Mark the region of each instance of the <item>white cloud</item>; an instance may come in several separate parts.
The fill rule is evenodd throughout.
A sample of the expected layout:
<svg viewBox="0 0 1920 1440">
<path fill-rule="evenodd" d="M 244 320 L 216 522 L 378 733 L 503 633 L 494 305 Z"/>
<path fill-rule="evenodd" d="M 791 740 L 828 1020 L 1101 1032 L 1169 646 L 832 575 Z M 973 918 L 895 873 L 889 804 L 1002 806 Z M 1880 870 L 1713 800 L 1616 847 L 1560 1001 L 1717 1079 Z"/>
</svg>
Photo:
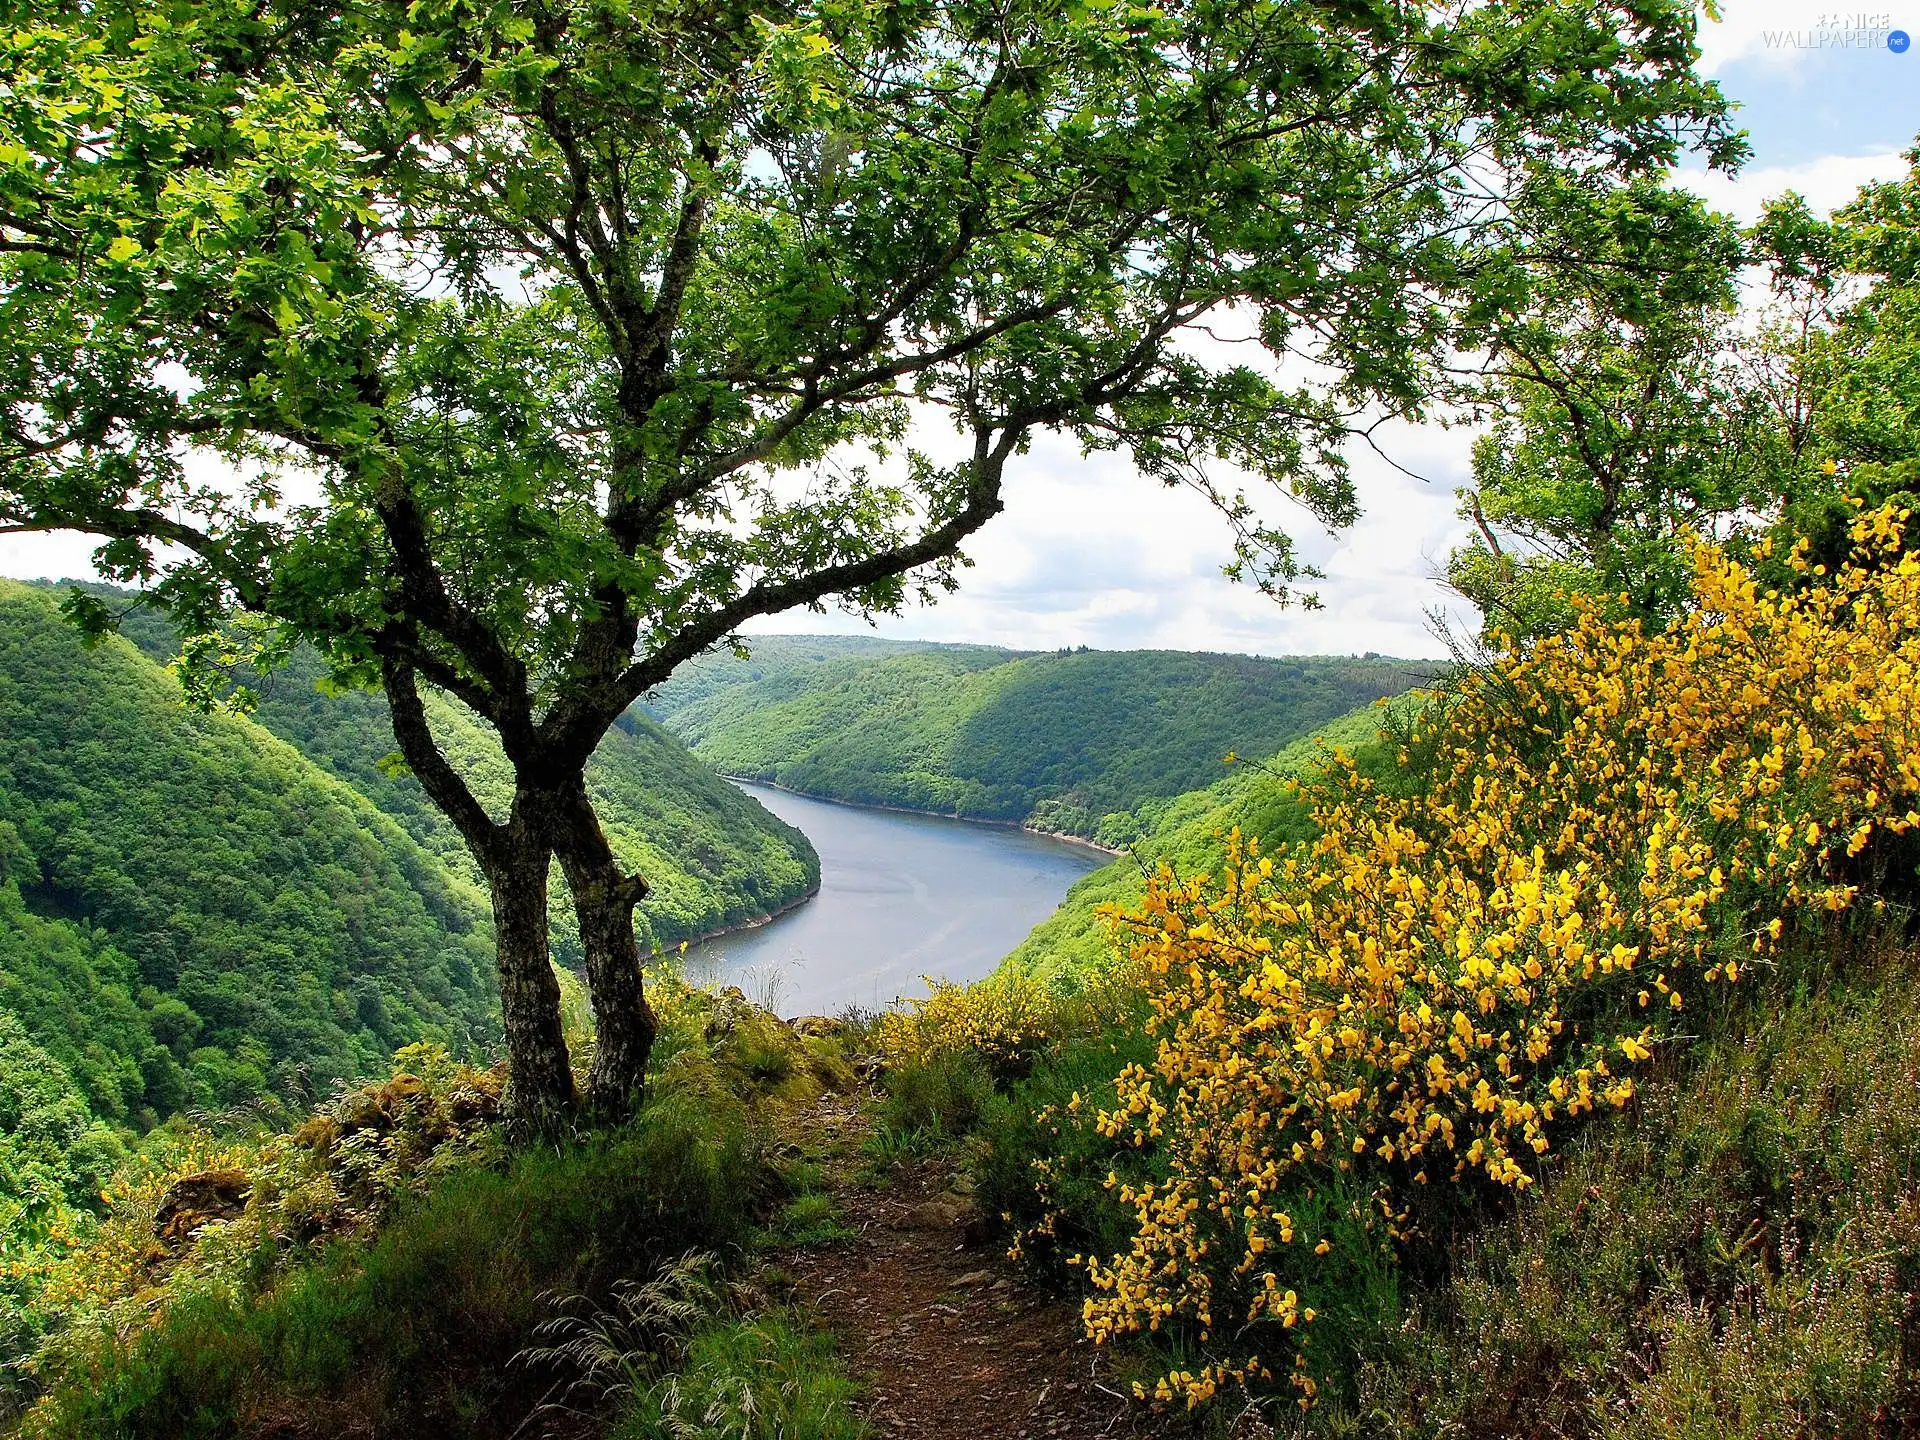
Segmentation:
<svg viewBox="0 0 1920 1440">
<path fill-rule="evenodd" d="M 1829 50 L 1842 48 L 1868 50 L 1885 48 L 1885 30 L 1899 27 L 1902 18 L 1882 9 L 1877 1 L 1845 7 L 1813 0 L 1728 0 L 1720 6 L 1721 20 L 1715 21 L 1700 15 L 1701 72 L 1712 77 L 1736 61 L 1753 60 L 1782 70 L 1793 69 L 1821 52 L 1805 42 L 1814 37 Z"/>
<path fill-rule="evenodd" d="M 50 534 L 0 536 L 0 575 L 24 579 L 92 578 L 96 573 L 90 556 L 100 543 L 99 539 L 74 532 L 57 532 Z"/>
<path fill-rule="evenodd" d="M 1790 190 L 1800 193 L 1818 213 L 1826 213 L 1852 200 L 1859 189 L 1868 182 L 1895 179 L 1907 173 L 1907 160 L 1895 150 L 1855 156 L 1831 155 L 1801 164 L 1751 167 L 1732 177 L 1717 171 L 1681 171 L 1675 182 L 1703 197 L 1708 203 L 1748 224 L 1758 218 L 1766 202 Z"/>
<path fill-rule="evenodd" d="M 1427 610 L 1459 603 L 1436 578 L 1447 551 L 1464 538 L 1452 491 L 1465 475 L 1468 435 L 1400 425 L 1382 443 L 1396 462 L 1424 479 L 1412 478 L 1368 451 L 1353 456 L 1356 480 L 1366 512 L 1353 530 L 1335 538 L 1277 496 L 1265 507 L 1272 518 L 1293 528 L 1302 556 L 1327 572 L 1316 586 L 1324 609 L 1282 608 L 1250 587 L 1226 581 L 1219 568 L 1230 555 L 1230 536 L 1220 519 L 1199 497 L 1142 479 L 1122 455 L 1080 456 L 1071 442 L 1048 437 L 1008 468 L 1007 509 L 967 547 L 976 564 L 963 573 L 961 590 L 933 607 L 880 621 L 880 634 L 1040 649 L 1083 644 L 1098 648 L 1175 648 L 1276 654 L 1365 652 L 1428 656 L 1445 653 L 1428 627 Z M 864 629 L 852 616 L 788 614 L 752 626 L 761 633 Z"/>
</svg>

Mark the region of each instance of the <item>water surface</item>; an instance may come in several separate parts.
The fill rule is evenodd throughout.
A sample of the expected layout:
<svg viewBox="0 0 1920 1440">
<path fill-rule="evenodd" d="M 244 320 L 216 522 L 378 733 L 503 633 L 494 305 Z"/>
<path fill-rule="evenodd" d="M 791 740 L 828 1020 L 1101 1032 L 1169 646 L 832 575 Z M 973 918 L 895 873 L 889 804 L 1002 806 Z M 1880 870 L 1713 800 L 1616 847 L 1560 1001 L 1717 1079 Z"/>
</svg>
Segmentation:
<svg viewBox="0 0 1920 1440">
<path fill-rule="evenodd" d="M 923 975 L 965 982 L 986 975 L 1052 910 L 1077 878 L 1104 862 L 1096 852 L 1008 827 L 824 802 L 744 782 L 742 788 L 809 837 L 822 859 L 822 887 L 816 898 L 762 926 L 703 942 L 687 952 L 689 978 L 734 985 L 784 1015 L 832 1014 L 850 1005 L 880 1007 L 901 996 L 924 993 Z"/>
</svg>

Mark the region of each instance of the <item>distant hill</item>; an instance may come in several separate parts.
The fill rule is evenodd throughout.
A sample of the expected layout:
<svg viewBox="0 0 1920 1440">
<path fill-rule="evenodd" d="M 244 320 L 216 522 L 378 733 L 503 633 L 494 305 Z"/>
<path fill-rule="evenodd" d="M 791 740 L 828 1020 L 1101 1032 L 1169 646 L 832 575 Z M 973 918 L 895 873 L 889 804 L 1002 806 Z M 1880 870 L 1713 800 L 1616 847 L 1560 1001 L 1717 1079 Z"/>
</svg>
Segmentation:
<svg viewBox="0 0 1920 1440">
<path fill-rule="evenodd" d="M 1141 806 L 1204 786 L 1220 776 L 1226 751 L 1265 755 L 1362 704 L 1403 691 L 1432 674 L 1433 664 L 1374 658 L 1275 658 L 1166 651 L 1081 651 L 1026 654 L 984 647 L 928 645 L 907 650 L 836 653 L 824 636 L 758 639 L 750 662 L 723 656 L 700 661 L 649 700 L 668 728 L 717 769 L 836 799 L 1027 823 L 1108 843 L 1123 843 L 1139 831 Z"/>
<path fill-rule="evenodd" d="M 1378 768 L 1388 756 L 1381 734 L 1389 714 L 1378 705 L 1367 705 L 1335 720 L 1259 762 L 1239 766 L 1212 785 L 1148 806 L 1130 853 L 1083 877 L 1070 889 L 1052 916 L 1038 925 L 1003 964 L 1049 977 L 1091 972 L 1106 963 L 1112 943 L 1108 928 L 1096 911 L 1103 904 L 1134 906 L 1145 894 L 1144 875 L 1165 862 L 1183 875 L 1217 871 L 1225 855 L 1224 837 L 1234 829 L 1259 840 L 1265 854 L 1311 837 L 1313 830 L 1308 809 L 1288 782 L 1318 766 L 1332 747 L 1343 748 L 1366 768 Z M 1406 714 L 1412 699 L 1392 706 L 1393 713 Z"/>
<path fill-rule="evenodd" d="M 972 649 L 977 647 L 943 646 L 931 642 L 894 640 L 870 635 L 767 635 L 750 637 L 750 655 L 743 659 L 726 650 L 710 653 L 680 666 L 669 680 L 643 698 L 644 708 L 658 719 L 733 685 L 754 684 L 781 676 L 799 677 L 815 666 L 846 660 L 870 660 L 917 651 L 940 649 Z M 978 646 L 984 652 L 1008 658 L 1013 652 Z"/>
</svg>

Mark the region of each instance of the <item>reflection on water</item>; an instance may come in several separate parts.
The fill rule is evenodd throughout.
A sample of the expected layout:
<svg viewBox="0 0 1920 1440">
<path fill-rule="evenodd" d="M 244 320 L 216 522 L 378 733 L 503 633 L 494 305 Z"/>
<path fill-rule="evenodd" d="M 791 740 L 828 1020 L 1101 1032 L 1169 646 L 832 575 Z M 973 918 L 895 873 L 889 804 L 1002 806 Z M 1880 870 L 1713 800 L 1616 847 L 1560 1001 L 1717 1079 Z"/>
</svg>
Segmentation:
<svg viewBox="0 0 1920 1440">
<path fill-rule="evenodd" d="M 741 785 L 770 810 L 806 833 L 822 859 L 822 889 L 815 899 L 761 927 L 709 940 L 689 950 L 685 963 L 690 980 L 733 984 L 783 1015 L 836 1012 L 851 1004 L 877 1008 L 902 995 L 924 993 L 923 975 L 962 981 L 983 977 L 1052 910 L 1076 878 L 1103 862 L 1094 852 L 1006 827 L 832 804 L 757 785 Z"/>
</svg>

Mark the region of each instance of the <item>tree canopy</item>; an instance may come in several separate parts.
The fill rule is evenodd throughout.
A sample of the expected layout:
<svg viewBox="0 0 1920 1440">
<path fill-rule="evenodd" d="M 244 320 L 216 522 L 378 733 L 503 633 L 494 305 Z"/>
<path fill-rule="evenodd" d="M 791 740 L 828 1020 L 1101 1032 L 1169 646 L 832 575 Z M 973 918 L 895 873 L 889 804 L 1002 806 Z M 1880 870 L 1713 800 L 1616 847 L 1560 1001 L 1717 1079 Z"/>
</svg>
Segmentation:
<svg viewBox="0 0 1920 1440">
<path fill-rule="evenodd" d="M 1694 75 L 1694 8 L 1677 0 L 1489 0 L 1431 5 L 1030 0 L 844 0 L 353 4 L 34 0 L 0 41 L 11 83 L 0 102 L 0 526 L 100 533 L 103 563 L 206 631 L 234 605 L 267 618 L 266 653 L 310 639 L 345 683 L 384 685 L 405 761 L 461 831 L 492 887 L 516 1114 L 551 1115 L 572 1102 L 545 945 L 547 857 L 560 856 L 579 915 L 598 1027 L 591 1094 L 616 1111 L 636 1092 L 651 1040 L 630 916 L 646 885 L 613 860 L 581 774 L 602 735 L 640 694 L 756 616 L 829 600 L 886 610 L 954 584 L 964 541 L 1000 511 L 1010 465 L 1040 428 L 1127 453 L 1147 477 L 1200 490 L 1233 526 L 1239 574 L 1280 595 L 1306 568 L 1242 486 L 1269 481 L 1330 526 L 1357 513 L 1340 443 L 1379 411 L 1418 412 L 1449 355 L 1490 345 L 1540 303 L 1548 277 L 1590 264 L 1656 275 L 1692 236 L 1646 188 L 1689 145 L 1728 165 L 1743 151 L 1718 91 Z M 516 774 L 512 814 L 489 817 L 425 724 L 420 685 L 442 689 L 491 723 Z"/>
<path fill-rule="evenodd" d="M 1772 200 L 1760 221 L 1745 230 L 1694 207 L 1701 237 L 1693 264 L 1652 289 L 1574 288 L 1509 337 L 1474 397 L 1498 420 L 1475 446 L 1473 483 L 1461 498 L 1481 535 L 1449 562 L 1454 584 L 1484 609 L 1490 626 L 1520 634 L 1559 627 L 1572 615 L 1566 596 L 1585 593 L 1662 624 L 1686 603 L 1690 572 L 1684 541 L 1703 532 L 1748 548 L 1770 535 L 1785 545 L 1806 536 L 1831 566 L 1845 554 L 1856 507 L 1914 495 L 1920 462 L 1920 399 L 1912 381 L 1920 324 L 1913 256 L 1920 220 L 1920 172 L 1869 187 L 1828 220 L 1792 192 Z M 1775 565 L 1769 579 L 1790 582 Z"/>
</svg>

